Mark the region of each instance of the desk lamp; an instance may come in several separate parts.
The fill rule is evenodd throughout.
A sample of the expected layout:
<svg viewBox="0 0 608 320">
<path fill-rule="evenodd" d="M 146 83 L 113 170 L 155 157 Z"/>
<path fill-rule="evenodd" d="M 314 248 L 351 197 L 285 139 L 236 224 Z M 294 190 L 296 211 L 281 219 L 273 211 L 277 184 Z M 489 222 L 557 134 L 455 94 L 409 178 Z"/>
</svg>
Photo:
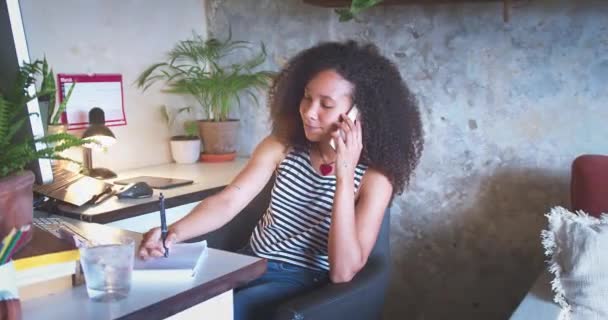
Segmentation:
<svg viewBox="0 0 608 320">
<path fill-rule="evenodd" d="M 83 173 L 92 177 L 100 179 L 116 178 L 118 176 L 111 170 L 104 168 L 92 168 L 92 149 L 102 149 L 116 143 L 116 138 L 112 132 L 105 124 L 105 115 L 102 109 L 95 107 L 90 110 L 89 115 L 89 126 L 82 135 L 83 140 L 87 138 L 98 141 L 100 145 L 94 144 L 90 144 L 84 145 L 84 151 L 83 158 L 84 166 Z"/>
</svg>

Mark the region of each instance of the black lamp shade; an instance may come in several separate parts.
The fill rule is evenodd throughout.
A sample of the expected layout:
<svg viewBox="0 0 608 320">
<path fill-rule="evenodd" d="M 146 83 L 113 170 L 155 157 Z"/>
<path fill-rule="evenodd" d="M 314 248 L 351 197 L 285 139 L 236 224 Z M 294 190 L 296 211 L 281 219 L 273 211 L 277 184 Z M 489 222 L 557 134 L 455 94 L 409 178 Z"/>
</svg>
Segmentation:
<svg viewBox="0 0 608 320">
<path fill-rule="evenodd" d="M 105 124 L 105 116 L 102 109 L 95 107 L 90 110 L 89 115 L 89 122 L 90 124 L 83 134 L 82 138 L 89 138 L 98 142 L 102 147 L 106 147 L 117 141 L 113 133 Z M 83 172 L 88 175 L 93 177 L 102 179 L 115 178 L 116 174 L 110 170 L 105 168 L 92 168 L 92 155 L 91 148 L 95 148 L 99 145 L 91 144 L 89 145 L 85 145 L 83 159 L 84 164 L 83 168 Z"/>
<path fill-rule="evenodd" d="M 82 138 L 89 138 L 97 136 L 110 137 L 115 139 L 115 135 L 113 133 L 109 128 L 104 125 L 100 125 L 94 124 L 88 127 L 83 134 Z"/>
<path fill-rule="evenodd" d="M 83 134 L 82 138 L 91 138 L 97 141 L 104 147 L 111 145 L 115 142 L 116 138 L 112 131 L 105 125 L 105 115 L 102 109 L 95 107 L 90 110 L 89 115 L 89 122 L 90 124 Z"/>
<path fill-rule="evenodd" d="M 105 125 L 105 114 L 104 112 L 101 108 L 95 107 L 89 111 L 89 123 L 93 125 L 95 124 L 100 125 Z"/>
</svg>

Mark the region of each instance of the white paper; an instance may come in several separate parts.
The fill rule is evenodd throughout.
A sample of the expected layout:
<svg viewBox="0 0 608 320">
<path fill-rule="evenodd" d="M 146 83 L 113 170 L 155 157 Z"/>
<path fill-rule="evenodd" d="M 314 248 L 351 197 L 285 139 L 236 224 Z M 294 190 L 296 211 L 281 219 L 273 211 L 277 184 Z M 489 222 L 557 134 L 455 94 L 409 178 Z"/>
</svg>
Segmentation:
<svg viewBox="0 0 608 320">
<path fill-rule="evenodd" d="M 181 270 L 194 276 L 198 268 L 201 265 L 207 254 L 207 244 L 205 240 L 197 243 L 181 243 L 175 244 L 171 247 L 167 258 L 163 257 L 143 260 L 136 258 L 134 264 L 134 271 L 177 271 Z"/>
</svg>

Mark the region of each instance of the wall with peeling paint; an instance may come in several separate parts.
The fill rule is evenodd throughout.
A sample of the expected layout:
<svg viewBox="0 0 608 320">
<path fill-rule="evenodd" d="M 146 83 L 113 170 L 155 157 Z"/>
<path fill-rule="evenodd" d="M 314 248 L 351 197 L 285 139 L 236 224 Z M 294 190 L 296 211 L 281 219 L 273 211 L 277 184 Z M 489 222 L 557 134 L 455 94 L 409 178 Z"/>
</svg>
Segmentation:
<svg viewBox="0 0 608 320">
<path fill-rule="evenodd" d="M 375 42 L 384 53 L 397 63 L 404 78 L 418 98 L 423 113 L 426 141 L 425 151 L 410 190 L 394 200 L 392 226 L 393 278 L 385 319 L 506 319 L 544 266 L 539 235 L 545 223 L 544 215 L 552 205 L 569 205 L 569 169 L 572 160 L 581 153 L 608 153 L 608 86 L 608 1 L 568 1 L 564 0 L 519 2 L 509 23 L 502 22 L 501 3 L 377 7 L 366 12 L 356 22 L 340 23 L 332 10 L 307 5 L 298 0 L 275 1 L 209 0 L 207 4 L 208 29 L 216 35 L 225 35 L 230 24 L 235 38 L 266 43 L 270 58 L 266 67 L 276 69 L 292 55 L 320 41 L 353 39 Z M 269 131 L 267 108 L 242 105 L 241 154 L 250 154 L 253 148 Z"/>
</svg>

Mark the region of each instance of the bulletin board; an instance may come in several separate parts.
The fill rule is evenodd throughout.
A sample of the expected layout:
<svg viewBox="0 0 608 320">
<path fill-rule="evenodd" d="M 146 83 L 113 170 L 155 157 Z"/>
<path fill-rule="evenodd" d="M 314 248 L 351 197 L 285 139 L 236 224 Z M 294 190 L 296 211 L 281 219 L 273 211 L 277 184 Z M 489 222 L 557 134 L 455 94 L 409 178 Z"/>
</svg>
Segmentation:
<svg viewBox="0 0 608 320">
<path fill-rule="evenodd" d="M 62 116 L 62 122 L 68 124 L 68 130 L 74 130 L 83 129 L 87 127 L 89 123 L 88 114 L 91 109 L 95 107 L 101 108 L 105 114 L 105 120 L 106 126 L 121 126 L 127 124 L 124 108 L 122 74 L 57 74 L 59 86 L 59 100 L 63 101 L 73 83 L 76 83 L 66 106 L 66 110 Z"/>
</svg>

